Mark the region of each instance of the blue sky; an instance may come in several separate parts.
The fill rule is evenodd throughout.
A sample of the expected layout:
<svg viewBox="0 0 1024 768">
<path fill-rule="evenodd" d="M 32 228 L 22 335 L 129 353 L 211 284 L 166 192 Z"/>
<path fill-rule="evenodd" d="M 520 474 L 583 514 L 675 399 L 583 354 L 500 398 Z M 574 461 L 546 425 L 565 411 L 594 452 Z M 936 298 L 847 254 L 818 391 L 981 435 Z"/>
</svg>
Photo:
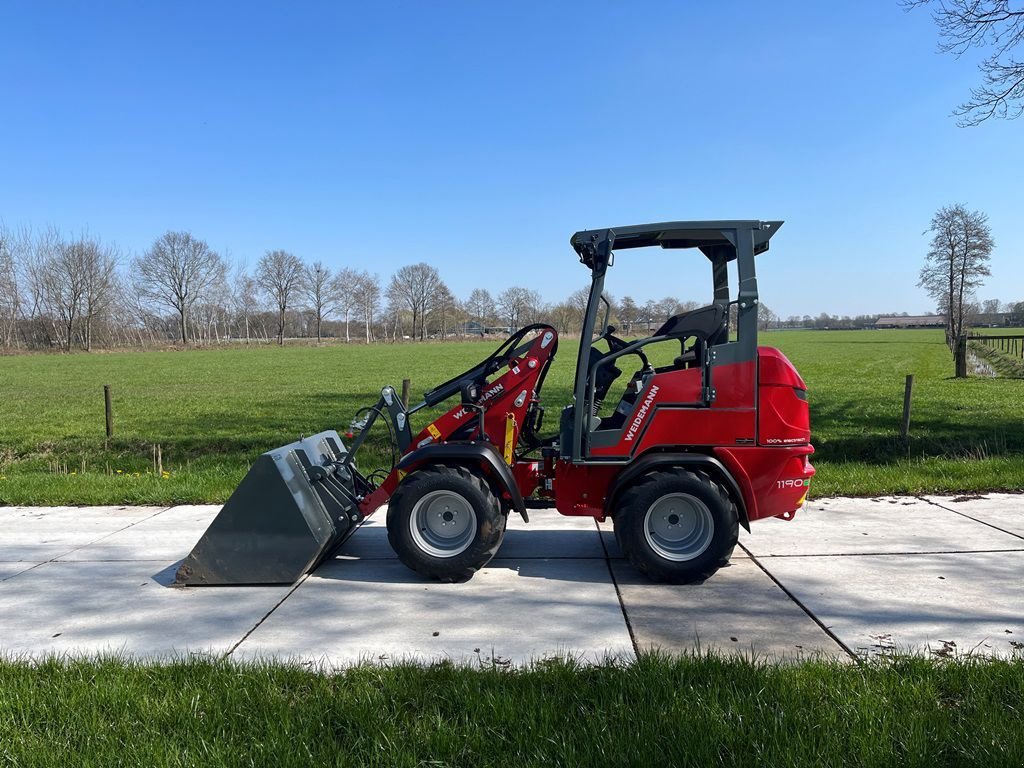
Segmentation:
<svg viewBox="0 0 1024 768">
<path fill-rule="evenodd" d="M 0 217 L 8 224 L 54 225 L 71 232 L 87 229 L 131 251 L 144 249 L 166 229 L 188 229 L 219 250 L 252 263 L 267 249 L 285 248 L 309 260 L 368 269 L 386 278 L 398 266 L 423 260 L 435 265 L 458 296 L 480 285 L 496 292 L 514 283 L 532 287 L 556 301 L 588 279 L 567 244 L 576 229 L 677 219 L 754 218 L 787 220 L 758 269 L 763 300 L 781 315 L 931 310 L 930 300 L 914 285 L 928 239 L 921 235 L 938 206 L 959 201 L 989 213 L 997 246 L 983 299 L 1024 300 L 1024 237 L 1019 226 L 1024 161 L 1023 120 L 959 129 L 949 114 L 976 80 L 975 56 L 958 60 L 936 53 L 936 30 L 926 12 L 904 13 L 895 0 L 830 3 L 550 3 L 46 3 L 6 1 L 0 8 Z M 706 299 L 709 289 L 703 265 L 662 254 L 648 260 L 630 254 L 613 269 L 608 288 L 617 297 Z"/>
</svg>

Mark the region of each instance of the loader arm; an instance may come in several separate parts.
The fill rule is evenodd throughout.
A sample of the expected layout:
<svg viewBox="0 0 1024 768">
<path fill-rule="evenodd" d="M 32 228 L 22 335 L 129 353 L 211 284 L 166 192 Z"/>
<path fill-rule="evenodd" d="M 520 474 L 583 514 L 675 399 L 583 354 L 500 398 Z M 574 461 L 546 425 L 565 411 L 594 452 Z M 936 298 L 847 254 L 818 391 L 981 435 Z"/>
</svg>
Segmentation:
<svg viewBox="0 0 1024 768">
<path fill-rule="evenodd" d="M 441 446 L 484 443 L 494 448 L 508 468 L 514 466 L 524 426 L 539 418 L 541 385 L 557 349 L 557 333 L 551 326 L 533 325 L 520 330 L 482 363 L 428 392 L 423 403 L 410 409 L 410 413 L 460 396 L 460 402 L 434 420 L 413 437 L 397 465 L 377 488 L 360 502 L 359 511 L 364 516 L 370 515 L 387 501 L 405 475 L 421 466 L 432 463 L 447 464 L 457 461 L 452 450 L 433 450 Z M 514 475 L 526 487 L 510 486 L 511 472 L 496 471 L 490 462 L 471 458 L 472 452 L 466 452 L 466 461 L 475 464 L 495 486 L 506 503 L 522 512 L 521 497 L 532 493 L 527 474 L 518 470 Z M 517 345 L 531 331 L 536 331 L 535 337 Z"/>
<path fill-rule="evenodd" d="M 516 332 L 481 363 L 428 392 L 423 402 L 408 410 L 391 386 L 383 387 L 379 401 L 360 410 L 347 437 L 354 439 L 348 448 L 336 431 L 323 432 L 266 452 L 259 457 L 209 527 L 176 571 L 176 584 L 192 586 L 292 583 L 327 559 L 351 536 L 367 516 L 386 503 L 402 478 L 424 464 L 469 464 L 488 479 L 508 508 L 526 512 L 521 498 L 534 490 L 529 485 L 534 474 L 513 466 L 524 426 L 537 416 L 539 390 L 557 347 L 557 333 L 548 325 L 533 325 Z M 354 459 L 376 419 L 385 419 L 399 460 L 379 485 L 360 473 Z M 413 437 L 409 424 L 409 415 L 457 396 L 462 400 Z"/>
</svg>

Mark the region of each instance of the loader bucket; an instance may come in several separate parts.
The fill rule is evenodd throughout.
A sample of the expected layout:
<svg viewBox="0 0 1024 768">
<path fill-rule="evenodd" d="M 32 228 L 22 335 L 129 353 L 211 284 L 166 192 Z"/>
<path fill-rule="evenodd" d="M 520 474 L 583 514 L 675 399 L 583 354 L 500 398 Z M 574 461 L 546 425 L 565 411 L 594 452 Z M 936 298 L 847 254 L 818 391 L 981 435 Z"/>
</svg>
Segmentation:
<svg viewBox="0 0 1024 768">
<path fill-rule="evenodd" d="M 261 455 L 177 571 L 176 584 L 190 586 L 219 585 L 291 584 L 318 565 L 354 532 L 363 519 L 357 510 L 354 467 L 338 464 L 345 456 L 345 448 L 336 431 L 326 431 Z"/>
</svg>

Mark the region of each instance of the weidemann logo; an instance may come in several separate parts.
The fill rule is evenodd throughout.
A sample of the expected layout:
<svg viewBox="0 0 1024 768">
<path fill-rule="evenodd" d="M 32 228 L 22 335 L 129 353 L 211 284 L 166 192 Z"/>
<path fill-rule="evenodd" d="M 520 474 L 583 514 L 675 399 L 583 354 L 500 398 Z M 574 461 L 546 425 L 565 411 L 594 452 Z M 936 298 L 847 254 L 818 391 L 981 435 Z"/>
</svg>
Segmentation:
<svg viewBox="0 0 1024 768">
<path fill-rule="evenodd" d="M 656 385 L 652 385 L 637 414 L 630 426 L 625 437 L 625 441 L 632 441 L 635 437 L 653 403 L 660 388 Z"/>
<path fill-rule="evenodd" d="M 493 386 L 489 389 L 485 391 L 479 400 L 479 404 L 481 405 L 504 391 L 504 386 L 499 383 Z M 453 414 L 453 418 L 460 421 L 468 412 L 465 408 L 462 408 Z"/>
</svg>

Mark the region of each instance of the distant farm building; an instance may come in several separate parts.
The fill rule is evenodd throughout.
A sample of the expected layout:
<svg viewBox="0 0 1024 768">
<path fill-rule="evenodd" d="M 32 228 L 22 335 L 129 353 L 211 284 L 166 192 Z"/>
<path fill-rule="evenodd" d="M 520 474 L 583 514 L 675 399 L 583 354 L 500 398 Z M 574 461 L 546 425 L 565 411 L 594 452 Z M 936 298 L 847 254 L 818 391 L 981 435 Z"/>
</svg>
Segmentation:
<svg viewBox="0 0 1024 768">
<path fill-rule="evenodd" d="M 994 313 L 980 313 L 973 316 L 970 320 L 970 325 L 974 327 L 1009 327 L 1015 325 L 1016 316 L 1011 312 L 998 312 Z"/>
<path fill-rule="evenodd" d="M 456 331 L 462 335 L 466 336 L 475 335 L 479 336 L 490 335 L 507 335 L 512 333 L 514 329 L 504 326 L 486 326 L 476 321 L 469 321 L 457 327 Z"/>
<path fill-rule="evenodd" d="M 929 315 L 911 316 L 885 316 L 879 317 L 874 326 L 879 329 L 892 328 L 944 328 L 946 325 L 946 317 L 943 315 Z"/>
</svg>

